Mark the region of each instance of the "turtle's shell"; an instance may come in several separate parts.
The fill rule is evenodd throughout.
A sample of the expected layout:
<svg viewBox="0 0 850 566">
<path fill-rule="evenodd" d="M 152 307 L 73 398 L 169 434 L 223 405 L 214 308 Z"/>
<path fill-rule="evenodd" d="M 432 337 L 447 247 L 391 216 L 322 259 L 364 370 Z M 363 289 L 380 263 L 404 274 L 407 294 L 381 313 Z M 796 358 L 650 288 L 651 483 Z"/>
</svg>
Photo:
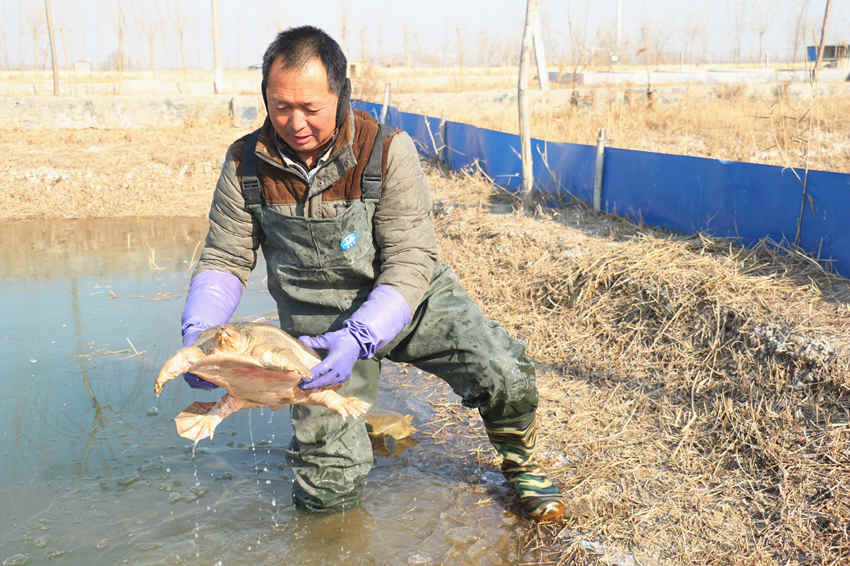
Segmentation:
<svg viewBox="0 0 850 566">
<path fill-rule="evenodd" d="M 274 408 L 288 404 L 299 392 L 294 390 L 302 379 L 312 377 L 310 369 L 321 361 L 314 351 L 281 329 L 271 325 L 259 323 L 235 323 L 218 326 L 204 331 L 190 348 L 199 348 L 205 355 L 190 366 L 189 372 L 226 389 L 233 396 Z"/>
</svg>

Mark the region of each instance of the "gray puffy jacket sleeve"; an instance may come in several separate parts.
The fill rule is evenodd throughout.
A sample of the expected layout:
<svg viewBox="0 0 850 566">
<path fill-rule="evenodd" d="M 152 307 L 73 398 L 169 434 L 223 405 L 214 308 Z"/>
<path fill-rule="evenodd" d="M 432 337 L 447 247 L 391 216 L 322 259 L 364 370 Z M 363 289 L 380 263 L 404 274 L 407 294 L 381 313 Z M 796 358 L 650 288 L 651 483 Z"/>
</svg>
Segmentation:
<svg viewBox="0 0 850 566">
<path fill-rule="evenodd" d="M 374 226 L 375 241 L 379 252 L 380 270 L 374 285 L 384 284 L 391 285 L 405 297 L 411 310 L 415 310 L 421 301 L 430 283 L 437 258 L 436 239 L 432 218 L 432 204 L 426 178 L 412 140 L 406 132 L 399 132 L 392 139 L 385 157 L 386 163 L 383 191 L 375 211 Z"/>
<path fill-rule="evenodd" d="M 256 264 L 260 228 L 246 208 L 236 173 L 236 168 L 232 153 L 233 146 L 227 152 L 215 190 L 209 214 L 209 231 L 195 273 L 206 270 L 215 270 L 233 274 L 245 283 Z"/>
</svg>

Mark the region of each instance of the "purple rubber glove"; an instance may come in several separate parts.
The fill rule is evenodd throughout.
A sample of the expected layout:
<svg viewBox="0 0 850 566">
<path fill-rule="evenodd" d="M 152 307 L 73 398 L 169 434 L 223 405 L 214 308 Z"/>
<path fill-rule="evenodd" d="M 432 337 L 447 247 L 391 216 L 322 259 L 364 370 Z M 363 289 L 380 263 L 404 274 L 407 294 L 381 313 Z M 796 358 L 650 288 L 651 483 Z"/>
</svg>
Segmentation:
<svg viewBox="0 0 850 566">
<path fill-rule="evenodd" d="M 213 270 L 205 270 L 195 275 L 191 281 L 181 321 L 182 340 L 184 347 L 192 344 L 203 330 L 225 323 L 230 319 L 240 300 L 243 288 L 241 280 L 232 274 Z M 184 373 L 183 377 L 190 387 L 209 390 L 218 387 L 191 373 Z"/>
<path fill-rule="evenodd" d="M 378 285 L 370 293 L 366 301 L 343 324 L 342 329 L 313 337 L 300 335 L 299 340 L 308 346 L 317 349 L 327 350 L 328 354 L 321 362 L 312 368 L 313 378 L 309 380 L 302 380 L 298 385 L 303 389 L 311 389 L 319 387 L 339 385 L 349 379 L 356 360 L 370 358 L 382 347 L 393 339 L 406 325 L 411 319 L 411 312 L 406 300 L 399 292 L 389 285 Z"/>
</svg>

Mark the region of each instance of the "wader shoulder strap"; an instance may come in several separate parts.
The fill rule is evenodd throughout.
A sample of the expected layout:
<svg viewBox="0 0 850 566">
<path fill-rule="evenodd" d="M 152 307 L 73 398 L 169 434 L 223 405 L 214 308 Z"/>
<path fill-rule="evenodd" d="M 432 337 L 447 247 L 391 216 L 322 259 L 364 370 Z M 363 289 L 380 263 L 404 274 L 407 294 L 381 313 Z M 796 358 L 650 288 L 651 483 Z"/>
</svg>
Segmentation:
<svg viewBox="0 0 850 566">
<path fill-rule="evenodd" d="M 258 129 L 248 136 L 243 147 L 241 167 L 241 188 L 246 207 L 251 208 L 261 206 L 263 202 L 260 182 L 257 173 L 257 167 L 258 161 L 255 153 L 255 149 L 260 130 Z M 382 182 L 383 148 L 386 139 L 393 130 L 389 127 L 381 124 L 361 179 L 362 200 L 379 200 Z"/>
<path fill-rule="evenodd" d="M 386 139 L 393 130 L 384 124 L 379 124 L 379 130 L 372 148 L 369 159 L 363 172 L 361 181 L 362 195 L 362 200 L 379 200 L 382 183 L 382 171 L 384 143 Z"/>
<path fill-rule="evenodd" d="M 261 206 L 263 202 L 260 182 L 257 173 L 257 157 L 255 153 L 255 149 L 260 130 L 259 128 L 248 136 L 243 147 L 241 167 L 242 173 L 240 180 L 242 193 L 246 206 L 249 210 Z"/>
</svg>

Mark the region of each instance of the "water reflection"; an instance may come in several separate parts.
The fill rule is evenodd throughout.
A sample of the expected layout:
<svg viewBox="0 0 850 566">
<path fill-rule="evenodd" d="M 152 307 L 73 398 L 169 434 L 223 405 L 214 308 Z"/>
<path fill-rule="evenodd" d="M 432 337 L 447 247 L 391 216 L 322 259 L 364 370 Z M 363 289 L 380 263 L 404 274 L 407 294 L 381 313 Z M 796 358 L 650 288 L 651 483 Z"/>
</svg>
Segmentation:
<svg viewBox="0 0 850 566">
<path fill-rule="evenodd" d="M 0 333 L 0 356 L 5 360 L 4 391 L 0 402 L 0 563 L 55 564 L 278 564 L 284 559 L 291 564 L 511 564 L 515 522 L 491 496 L 499 487 L 497 480 L 420 435 L 417 442 L 377 451 L 361 508 L 333 515 L 307 515 L 294 510 L 290 495 L 291 477 L 282 452 L 291 435 L 287 411 L 240 411 L 219 425 L 214 441 L 203 441 L 193 455 L 191 443 L 176 436 L 172 417 L 193 400 L 215 401 L 221 394 L 174 386 L 157 401 L 151 387 L 161 362 L 179 347 L 179 319 L 192 262 L 207 228 L 205 221 L 189 219 L 9 222 L 0 227 L 0 309 L 8 315 Z M 386 365 L 378 406 L 414 415 L 414 424 L 426 422 L 431 412 L 423 394 L 443 383 Z M 263 282 L 264 266 L 258 266 L 235 316 L 252 320 L 275 311 Z"/>
</svg>

